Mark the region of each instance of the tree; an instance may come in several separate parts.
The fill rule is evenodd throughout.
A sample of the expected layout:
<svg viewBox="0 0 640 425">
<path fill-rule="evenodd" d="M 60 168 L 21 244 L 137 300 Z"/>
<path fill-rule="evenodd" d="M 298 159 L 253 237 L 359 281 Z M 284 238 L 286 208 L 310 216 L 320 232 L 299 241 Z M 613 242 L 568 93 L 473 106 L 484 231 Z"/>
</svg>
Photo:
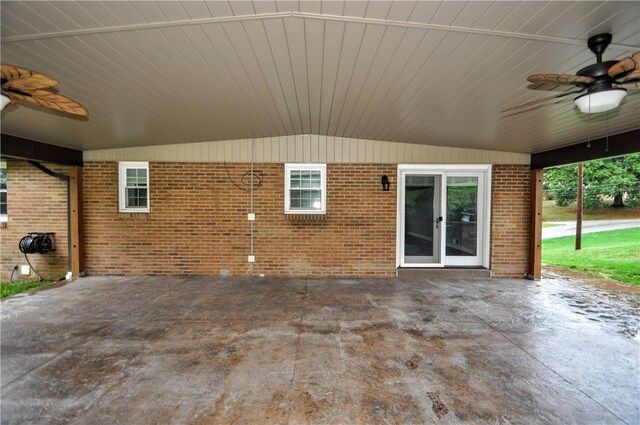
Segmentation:
<svg viewBox="0 0 640 425">
<path fill-rule="evenodd" d="M 591 209 L 605 206 L 602 196 L 615 198 L 612 207 L 624 207 L 624 197 L 626 193 L 628 205 L 633 206 L 640 206 L 640 153 L 636 153 L 619 157 L 592 161 L 584 163 L 584 208 Z M 552 194 L 557 206 L 566 206 L 576 201 L 577 183 L 577 163 L 548 169 L 544 171 L 544 187 L 545 191 Z"/>
</svg>

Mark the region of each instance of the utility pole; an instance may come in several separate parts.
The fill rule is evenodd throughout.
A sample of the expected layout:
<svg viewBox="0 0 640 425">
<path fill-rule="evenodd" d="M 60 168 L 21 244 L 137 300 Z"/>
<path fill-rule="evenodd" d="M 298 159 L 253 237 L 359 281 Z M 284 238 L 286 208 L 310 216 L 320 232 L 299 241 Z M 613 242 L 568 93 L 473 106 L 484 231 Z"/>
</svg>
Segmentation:
<svg viewBox="0 0 640 425">
<path fill-rule="evenodd" d="M 578 165 L 578 176 L 577 199 L 577 206 L 576 229 L 576 237 L 575 250 L 581 250 L 581 237 L 582 229 L 583 207 L 583 164 L 581 161 Z"/>
</svg>

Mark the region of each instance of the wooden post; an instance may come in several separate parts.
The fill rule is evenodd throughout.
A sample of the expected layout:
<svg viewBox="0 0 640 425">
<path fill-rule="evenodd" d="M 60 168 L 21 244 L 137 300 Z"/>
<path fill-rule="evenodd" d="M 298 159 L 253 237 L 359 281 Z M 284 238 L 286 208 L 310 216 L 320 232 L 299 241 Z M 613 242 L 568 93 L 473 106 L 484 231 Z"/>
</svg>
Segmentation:
<svg viewBox="0 0 640 425">
<path fill-rule="evenodd" d="M 583 164 L 581 161 L 578 165 L 578 177 L 577 200 L 577 206 L 576 229 L 575 250 L 581 250 L 581 237 L 582 229 L 583 207 Z"/>
<path fill-rule="evenodd" d="M 543 169 L 531 170 L 530 191 L 530 238 L 529 261 L 529 271 L 528 278 L 532 280 L 541 280 L 541 251 L 542 223 L 543 187 Z"/>
<path fill-rule="evenodd" d="M 70 216 L 71 224 L 71 256 L 72 274 L 74 278 L 79 277 L 84 271 L 83 227 L 83 168 L 78 166 L 73 166 L 70 170 L 70 192 L 71 212 Z"/>
</svg>

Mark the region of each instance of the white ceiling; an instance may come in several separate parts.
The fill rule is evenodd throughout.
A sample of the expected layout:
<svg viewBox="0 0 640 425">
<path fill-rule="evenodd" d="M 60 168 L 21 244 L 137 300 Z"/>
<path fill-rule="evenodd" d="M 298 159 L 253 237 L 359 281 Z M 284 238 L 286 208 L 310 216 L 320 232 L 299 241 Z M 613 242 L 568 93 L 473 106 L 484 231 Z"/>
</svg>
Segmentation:
<svg viewBox="0 0 640 425">
<path fill-rule="evenodd" d="M 587 117 L 578 113 L 569 100 L 506 117 L 500 110 L 550 94 L 547 90 L 564 91 L 567 87 L 529 89 L 525 78 L 532 73 L 573 73 L 596 60 L 585 44 L 590 35 L 611 31 L 614 43 L 605 54 L 605 60 L 621 59 L 640 49 L 640 2 L 446 2 L 384 1 L 100 2 L 1 2 L 1 60 L 5 63 L 26 67 L 58 78 L 60 92 L 81 102 L 91 112 L 87 121 L 26 106 L 2 112 L 2 132 L 81 150 L 313 133 L 333 136 L 528 153 L 534 153 L 609 134 L 615 134 L 640 128 L 640 93 L 628 96 L 615 112 Z"/>
</svg>

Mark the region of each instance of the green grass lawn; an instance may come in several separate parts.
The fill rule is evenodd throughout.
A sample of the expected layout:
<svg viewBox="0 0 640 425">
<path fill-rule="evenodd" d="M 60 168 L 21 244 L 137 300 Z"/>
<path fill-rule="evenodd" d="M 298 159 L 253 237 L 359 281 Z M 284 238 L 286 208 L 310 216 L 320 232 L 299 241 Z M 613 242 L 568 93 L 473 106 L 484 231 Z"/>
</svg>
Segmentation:
<svg viewBox="0 0 640 425">
<path fill-rule="evenodd" d="M 605 207 L 603 208 L 583 211 L 583 220 L 605 220 L 628 219 L 640 218 L 640 208 L 633 208 L 629 207 L 621 208 L 615 208 Z M 575 203 L 566 207 L 559 207 L 555 205 L 555 201 L 546 199 L 543 203 L 543 222 L 564 221 L 576 221 L 576 207 Z"/>
<path fill-rule="evenodd" d="M 571 236 L 542 240 L 542 262 L 548 264 L 599 277 L 640 285 L 640 228 L 627 229 L 593 233 L 582 235 L 582 248 L 579 252 L 575 250 L 575 236 Z"/>
<path fill-rule="evenodd" d="M 4 298 L 23 292 L 29 291 L 29 290 L 49 285 L 53 283 L 52 281 L 37 281 L 35 282 L 17 282 L 13 283 L 5 282 L 0 282 L 0 298 Z"/>
</svg>

